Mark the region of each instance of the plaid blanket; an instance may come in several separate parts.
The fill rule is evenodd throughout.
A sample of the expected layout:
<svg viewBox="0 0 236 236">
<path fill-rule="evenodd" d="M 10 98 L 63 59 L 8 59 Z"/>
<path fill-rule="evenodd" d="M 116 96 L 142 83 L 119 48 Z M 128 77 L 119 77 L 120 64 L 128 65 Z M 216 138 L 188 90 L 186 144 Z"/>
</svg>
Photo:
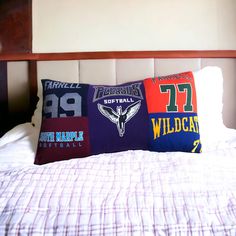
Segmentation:
<svg viewBox="0 0 236 236">
<path fill-rule="evenodd" d="M 171 153 L 157 153 L 145 151 L 131 151 L 93 156 L 86 158 L 52 163 L 41 166 L 30 166 L 0 171 L 0 235 L 118 235 L 236 235 L 236 149 L 229 149 L 200 154 L 193 154 L 177 152 Z"/>
</svg>

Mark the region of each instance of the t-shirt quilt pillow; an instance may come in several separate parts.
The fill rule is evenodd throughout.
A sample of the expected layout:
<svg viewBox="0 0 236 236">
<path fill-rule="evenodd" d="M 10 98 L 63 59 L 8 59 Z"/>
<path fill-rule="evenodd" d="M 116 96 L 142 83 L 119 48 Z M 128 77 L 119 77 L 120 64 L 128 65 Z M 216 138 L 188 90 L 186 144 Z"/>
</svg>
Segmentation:
<svg viewBox="0 0 236 236">
<path fill-rule="evenodd" d="M 143 82 L 136 82 L 113 86 L 96 86 L 87 84 L 69 83 L 50 80 L 42 80 L 43 92 L 43 98 L 42 121 L 35 161 L 35 164 L 45 164 L 51 162 L 84 157 L 95 154 L 139 149 L 146 150 L 148 146 L 148 124 L 147 122 L 148 116 Z"/>
<path fill-rule="evenodd" d="M 145 79 L 144 82 L 146 97 L 148 111 L 149 133 L 149 149 L 153 151 L 167 152 L 168 151 L 180 151 L 197 153 L 201 152 L 201 144 L 200 140 L 198 119 L 197 112 L 196 92 L 195 88 L 194 79 L 192 72 L 185 72 L 178 74 Z"/>
<path fill-rule="evenodd" d="M 88 120 L 87 101 L 89 84 L 68 83 L 50 80 L 42 80 L 43 92 L 43 98 L 42 121 L 41 130 L 39 136 L 38 146 L 35 160 L 35 164 L 43 164 L 56 161 L 65 160 L 78 157 L 84 157 L 91 154 L 90 150 L 89 133 Z"/>
<path fill-rule="evenodd" d="M 144 86 L 142 81 L 138 81 L 134 82 L 113 86 L 95 86 L 91 85 L 89 88 L 88 105 L 91 151 L 93 154 L 102 153 L 122 151 L 130 149 L 133 150 L 137 149 L 146 150 L 148 146 L 148 126 L 147 122 L 148 116 L 145 95 Z"/>
</svg>

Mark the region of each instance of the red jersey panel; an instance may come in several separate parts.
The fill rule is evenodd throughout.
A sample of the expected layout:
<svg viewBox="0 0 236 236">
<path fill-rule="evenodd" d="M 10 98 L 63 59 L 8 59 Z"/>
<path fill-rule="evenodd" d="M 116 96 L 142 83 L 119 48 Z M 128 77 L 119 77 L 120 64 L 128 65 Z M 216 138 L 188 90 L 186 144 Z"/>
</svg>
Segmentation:
<svg viewBox="0 0 236 236">
<path fill-rule="evenodd" d="M 192 112 L 197 113 L 197 109 L 196 94 L 194 80 L 192 72 L 187 72 L 178 74 L 146 79 L 144 81 L 148 111 L 148 113 L 152 113 L 175 112 L 182 112 L 180 113 L 188 112 Z"/>
</svg>

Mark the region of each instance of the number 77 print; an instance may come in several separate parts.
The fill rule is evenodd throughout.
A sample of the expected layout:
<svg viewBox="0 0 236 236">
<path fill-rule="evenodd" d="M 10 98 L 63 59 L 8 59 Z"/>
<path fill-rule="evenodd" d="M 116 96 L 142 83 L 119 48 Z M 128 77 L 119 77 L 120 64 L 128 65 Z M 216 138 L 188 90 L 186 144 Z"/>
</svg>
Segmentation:
<svg viewBox="0 0 236 236">
<path fill-rule="evenodd" d="M 185 101 L 183 108 L 184 112 L 193 112 L 192 95 L 192 88 L 190 83 L 184 83 L 180 84 L 160 84 L 160 89 L 161 93 L 168 93 L 169 95 L 169 101 L 167 105 L 166 106 L 166 111 L 169 112 L 178 112 L 177 97 L 178 92 L 180 93 L 184 93 L 186 94 Z"/>
<path fill-rule="evenodd" d="M 144 80 L 148 110 L 148 114 L 155 113 L 197 113 L 197 106 L 195 85 L 193 76 L 191 72 L 186 72 L 181 74 L 168 76 L 158 77 Z"/>
</svg>

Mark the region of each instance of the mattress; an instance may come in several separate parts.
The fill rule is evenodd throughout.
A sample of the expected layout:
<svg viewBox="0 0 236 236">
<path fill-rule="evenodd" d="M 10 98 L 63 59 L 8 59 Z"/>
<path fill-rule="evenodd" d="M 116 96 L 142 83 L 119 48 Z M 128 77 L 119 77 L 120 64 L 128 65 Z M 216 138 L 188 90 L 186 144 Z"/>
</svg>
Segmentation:
<svg viewBox="0 0 236 236">
<path fill-rule="evenodd" d="M 197 154 L 178 152 L 168 152 L 164 153 L 136 150 L 96 155 L 84 158 L 55 162 L 40 166 L 33 164 L 38 131 L 29 124 L 24 124 L 17 127 L 0 139 L 0 235 L 143 235 L 236 235 L 236 159 L 235 130 L 227 130 L 227 139 L 218 143 L 209 151 Z"/>
</svg>

